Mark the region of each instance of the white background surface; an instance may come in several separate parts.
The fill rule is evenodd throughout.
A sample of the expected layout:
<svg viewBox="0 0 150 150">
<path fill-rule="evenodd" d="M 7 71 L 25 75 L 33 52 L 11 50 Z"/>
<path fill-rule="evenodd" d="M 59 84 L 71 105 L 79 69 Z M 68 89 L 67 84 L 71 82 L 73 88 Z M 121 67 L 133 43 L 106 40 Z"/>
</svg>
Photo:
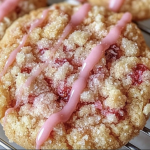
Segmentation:
<svg viewBox="0 0 150 150">
<path fill-rule="evenodd" d="M 131 143 L 135 145 L 141 149 L 150 149 L 150 137 L 149 137 L 143 133 L 141 131 L 140 135 L 132 140 L 131 139 Z M 9 143 L 9 142 L 6 136 L 5 135 L 1 125 L 0 126 L 0 138 L 1 138 L 5 141 Z M 145 33 L 143 33 L 145 39 L 148 46 L 150 47 L 150 35 L 149 35 Z M 11 145 L 17 149 L 23 149 L 23 148 L 14 143 L 10 143 Z M 150 27 L 150 20 L 149 20 L 142 22 L 142 23 L 148 27 Z M 146 125 L 146 127 L 150 128 L 150 119 L 149 119 Z M 61 0 L 55 0 L 53 2 L 58 2 Z M 52 0 L 51 0 L 51 4 L 52 3 Z M 0 149 L 2 149 L 1 146 Z"/>
</svg>

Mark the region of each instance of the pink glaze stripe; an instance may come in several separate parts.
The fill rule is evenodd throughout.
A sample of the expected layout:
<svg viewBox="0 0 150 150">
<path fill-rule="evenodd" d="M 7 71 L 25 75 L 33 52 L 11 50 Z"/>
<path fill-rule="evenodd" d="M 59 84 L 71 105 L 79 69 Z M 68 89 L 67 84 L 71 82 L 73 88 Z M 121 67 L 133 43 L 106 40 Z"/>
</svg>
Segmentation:
<svg viewBox="0 0 150 150">
<path fill-rule="evenodd" d="M 15 108 L 10 108 L 6 110 L 4 119 L 3 124 L 4 127 L 6 123 L 6 121 L 7 115 L 12 112 Z"/>
<path fill-rule="evenodd" d="M 2 21 L 4 17 L 14 10 L 18 4 L 20 0 L 4 0 L 4 1 L 0 6 L 0 21 Z"/>
<path fill-rule="evenodd" d="M 28 37 L 28 35 L 24 35 L 24 36 L 21 42 L 20 41 L 20 45 L 13 51 L 11 53 L 5 65 L 3 70 L 0 74 L 0 79 L 1 79 L 3 75 L 7 72 L 8 67 L 13 63 L 15 59 L 17 54 L 24 45 Z"/>
<path fill-rule="evenodd" d="M 31 84 L 42 71 L 43 70 L 48 66 L 48 62 L 52 59 L 54 54 L 59 47 L 61 46 L 62 42 L 68 35 L 72 30 L 75 27 L 80 24 L 81 24 L 81 23 L 87 15 L 91 7 L 90 5 L 86 3 L 87 4 L 85 4 L 72 16 L 70 21 L 66 27 L 65 28 L 62 35 L 58 41 L 58 43 L 56 44 L 52 50 L 52 55 L 48 58 L 50 59 L 47 59 L 45 64 L 38 68 L 26 81 L 20 88 L 19 91 L 19 95 L 17 95 L 17 101 L 16 106 L 18 107 L 20 103 L 21 96 L 23 92 L 23 89 L 29 87 L 30 87 Z M 80 16 L 80 17 L 77 16 L 81 15 Z"/>
<path fill-rule="evenodd" d="M 118 12 L 122 6 L 125 1 L 126 0 L 110 0 L 109 7 L 109 9 L 115 12 Z"/>
<path fill-rule="evenodd" d="M 11 53 L 4 67 L 4 68 L 0 74 L 0 81 L 3 75 L 4 77 L 4 75 L 7 71 L 8 67 L 15 61 L 17 54 L 25 44 L 27 39 L 29 35 L 29 33 L 31 33 L 32 30 L 37 27 L 44 21 L 47 16 L 48 12 L 48 8 L 47 10 L 44 10 L 42 16 L 42 18 L 40 19 L 35 20 L 35 23 L 34 21 L 32 25 L 31 23 L 31 26 L 29 30 L 29 32 L 28 34 L 24 35 L 22 41 L 21 41 L 19 46 L 13 51 Z"/>
<path fill-rule="evenodd" d="M 42 14 L 41 18 L 40 19 L 36 19 L 31 25 L 30 30 L 29 28 L 29 33 L 30 33 L 36 28 L 42 24 L 45 20 L 48 14 L 49 10 L 50 9 L 45 9 Z"/>
<path fill-rule="evenodd" d="M 90 5 L 87 3 L 85 3 L 71 18 L 70 22 L 68 24 L 65 28 L 63 32 L 63 33 L 58 41 L 58 42 L 54 47 L 52 50 L 54 54 L 55 52 L 58 48 L 59 48 L 62 43 L 62 42 L 68 35 L 72 30 L 73 28 L 81 24 L 84 19 L 87 15 L 90 9 L 91 9 L 91 5 Z"/>
<path fill-rule="evenodd" d="M 71 92 L 71 95 L 69 100 L 65 107 L 60 111 L 57 113 L 52 114 L 46 121 L 40 130 L 36 140 L 36 148 L 39 149 L 40 149 L 41 145 L 47 140 L 50 134 L 53 129 L 58 123 L 65 122 L 67 121 L 75 110 L 80 98 L 80 95 L 83 91 L 86 86 L 88 77 L 90 72 L 93 68 L 99 61 L 103 56 L 105 52 L 105 50 L 109 48 L 109 46 L 113 44 L 117 41 L 121 34 L 121 32 L 125 27 L 127 24 L 127 23 L 131 21 L 132 17 L 130 13 L 125 13 L 121 19 L 117 24 L 101 42 L 101 44 L 99 44 L 95 47 L 94 47 L 89 55 L 86 60 L 85 60 L 78 78 L 73 85 Z"/>
<path fill-rule="evenodd" d="M 1 78 L 6 72 L 9 66 L 13 63 L 15 59 L 17 54 L 23 46 L 24 46 L 29 35 L 30 32 L 31 34 L 32 30 L 41 25 L 45 19 L 47 17 L 48 13 L 49 10 L 47 9 L 45 10 L 44 10 L 41 18 L 34 21 L 29 30 L 29 33 L 28 34 L 24 35 L 24 36 L 21 42 L 20 43 L 20 44 L 10 55 L 5 65 L 4 69 L 1 73 L 0 76 L 0 80 Z M 8 111 L 5 112 L 4 122 L 6 122 L 6 118 L 9 113 L 13 110 L 17 108 L 19 105 L 18 99 L 14 108 L 10 108 L 6 110 Z M 37 72 L 36 72 L 37 74 L 39 73 Z M 30 82 L 29 80 L 28 82 Z M 20 94 L 22 94 L 21 92 Z"/>
<path fill-rule="evenodd" d="M 20 103 L 21 97 L 23 93 L 24 88 L 30 87 L 31 83 L 35 80 L 38 75 L 40 75 L 40 74 L 44 68 L 48 66 L 48 63 L 46 63 L 43 65 L 38 67 L 36 71 L 32 74 L 33 75 L 28 78 L 27 79 L 24 84 L 20 87 L 19 92 L 20 93 L 15 96 L 17 96 L 17 100 L 16 103 L 15 108 L 19 107 Z"/>
</svg>

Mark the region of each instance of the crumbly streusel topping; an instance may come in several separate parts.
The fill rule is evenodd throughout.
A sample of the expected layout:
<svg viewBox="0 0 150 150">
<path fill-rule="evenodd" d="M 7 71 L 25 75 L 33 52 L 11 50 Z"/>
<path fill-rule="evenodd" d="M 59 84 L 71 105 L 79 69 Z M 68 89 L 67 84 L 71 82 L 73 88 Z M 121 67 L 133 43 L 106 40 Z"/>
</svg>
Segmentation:
<svg viewBox="0 0 150 150">
<path fill-rule="evenodd" d="M 49 61 L 48 67 L 44 68 L 41 74 L 34 80 L 29 88 L 24 88 L 20 101 L 20 107 L 14 110 L 7 115 L 5 124 L 3 124 L 6 135 L 13 141 L 26 148 L 35 148 L 35 140 L 40 128 L 48 117 L 52 114 L 61 110 L 66 104 L 69 98 L 72 85 L 78 77 L 83 62 L 90 52 L 92 48 L 96 46 L 107 35 L 109 31 L 117 22 L 121 18 L 122 14 L 111 13 L 102 7 L 94 6 L 88 14 L 83 23 L 73 29 L 72 33 L 65 39 L 54 55 L 51 50 L 54 46 L 61 35 L 65 27 L 68 23 L 73 13 L 78 10 L 79 6 L 74 6 L 67 4 L 51 6 L 48 15 L 44 22 L 38 27 L 31 32 L 24 46 L 17 55 L 16 60 L 9 68 L 6 73 L 2 78 L 0 88 L 0 117 L 3 118 L 6 110 L 11 107 L 14 107 L 17 99 L 21 85 L 35 72 L 37 68 L 42 66 L 49 56 L 53 54 L 53 59 Z M 58 124 L 53 130 L 49 138 L 41 148 L 45 149 L 113 149 L 118 148 L 127 143 L 130 139 L 138 134 L 140 129 L 144 127 L 150 111 L 149 107 L 150 77 L 150 51 L 146 45 L 139 29 L 133 23 L 129 23 L 121 35 L 118 41 L 112 45 L 106 50 L 105 55 L 92 70 L 87 81 L 87 85 L 80 97 L 80 101 L 76 110 L 72 115 L 70 119 L 65 123 Z M 0 61 L 1 72 L 11 52 L 18 47 L 19 43 L 22 39 L 23 35 L 27 33 L 30 26 L 36 18 L 41 18 L 42 10 L 38 10 L 18 20 L 8 29 L 6 34 L 0 43 L 0 50 L 1 54 Z"/>
</svg>

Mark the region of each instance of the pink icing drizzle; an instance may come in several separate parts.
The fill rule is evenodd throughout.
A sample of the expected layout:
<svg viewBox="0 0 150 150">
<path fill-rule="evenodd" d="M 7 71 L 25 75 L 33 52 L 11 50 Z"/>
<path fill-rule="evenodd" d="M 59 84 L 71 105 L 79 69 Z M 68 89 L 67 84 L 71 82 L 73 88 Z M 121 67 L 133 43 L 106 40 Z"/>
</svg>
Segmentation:
<svg viewBox="0 0 150 150">
<path fill-rule="evenodd" d="M 35 20 L 31 26 L 29 30 L 29 33 L 24 35 L 21 42 L 20 41 L 20 45 L 13 51 L 11 53 L 4 67 L 4 68 L 0 74 L 0 80 L 2 77 L 6 72 L 9 66 L 13 63 L 15 59 L 17 54 L 25 44 L 28 37 L 32 30 L 40 25 L 45 19 L 48 13 L 48 10 L 44 10 L 42 16 L 42 18 L 40 19 Z"/>
<path fill-rule="evenodd" d="M 24 45 L 27 39 L 28 35 L 24 35 L 24 36 L 21 42 L 20 41 L 20 45 L 13 51 L 11 53 L 5 65 L 3 70 L 0 74 L 0 80 L 2 77 L 6 72 L 9 66 L 13 63 L 15 59 L 17 54 Z"/>
<path fill-rule="evenodd" d="M 121 19 L 117 24 L 101 42 L 101 43 L 94 47 L 89 55 L 84 62 L 78 78 L 73 85 L 71 92 L 71 95 L 68 102 L 64 108 L 60 111 L 57 113 L 52 114 L 46 121 L 40 130 L 36 140 L 36 148 L 39 149 L 40 149 L 41 145 L 47 140 L 50 134 L 53 129 L 58 123 L 65 122 L 67 121 L 75 110 L 80 98 L 80 95 L 83 91 L 86 86 L 86 83 L 90 72 L 93 68 L 99 61 L 103 56 L 105 52 L 105 50 L 109 48 L 109 46 L 115 43 L 117 43 L 116 42 L 120 35 L 122 30 L 124 29 L 127 24 L 127 23 L 131 21 L 132 17 L 130 13 L 125 13 Z"/>
<path fill-rule="evenodd" d="M 75 27 L 80 24 L 81 24 L 81 23 L 87 15 L 87 14 L 91 7 L 90 5 L 86 3 L 86 4 L 83 5 L 71 18 L 70 22 L 68 24 L 65 28 L 62 35 L 59 39 L 57 44 L 52 49 L 52 54 L 53 54 L 55 53 L 58 48 L 59 48 L 62 43 L 62 42 L 68 35 L 72 30 Z M 44 64 L 35 71 L 26 81 L 21 87 L 19 90 L 19 95 L 17 95 L 17 101 L 16 106 L 19 106 L 19 100 L 22 94 L 24 86 L 25 87 L 29 87 L 31 84 L 42 71 L 42 70 L 48 66 L 48 62 L 50 61 L 53 56 L 53 55 L 51 55 L 49 59 L 47 59 L 45 64 Z M 80 16 L 80 17 L 77 16 L 81 15 Z"/>
<path fill-rule="evenodd" d="M 119 11 L 119 10 L 123 4 L 125 0 L 110 0 L 109 7 L 109 9 L 115 12 Z"/>
<path fill-rule="evenodd" d="M 4 1 L 0 6 L 0 21 L 2 21 L 4 17 L 14 10 L 18 4 L 20 0 L 4 0 Z"/>
<path fill-rule="evenodd" d="M 115 12 L 118 12 L 123 4 L 125 0 L 109 0 L 109 9 Z M 76 0 L 82 3 L 86 2 L 88 0 Z"/>
<path fill-rule="evenodd" d="M 73 28 L 80 24 L 81 24 L 81 23 L 87 15 L 90 9 L 91 9 L 91 5 L 87 3 L 83 4 L 81 8 L 72 16 L 70 21 L 66 27 L 65 28 L 62 35 L 58 41 L 58 42 L 52 50 L 54 52 L 59 48 L 62 42 L 72 30 Z"/>
<path fill-rule="evenodd" d="M 40 74 L 44 68 L 48 66 L 48 63 L 45 63 L 45 64 L 41 66 L 38 68 L 37 69 L 33 74 L 31 74 L 33 75 L 28 78 L 27 79 L 25 83 L 21 86 L 19 90 L 19 94 L 17 95 L 17 99 L 15 107 L 16 109 L 20 104 L 20 100 L 23 93 L 23 89 L 30 86 L 33 81 L 35 80 L 38 75 L 40 75 Z"/>
<path fill-rule="evenodd" d="M 5 126 L 6 120 L 7 115 L 13 111 L 14 109 L 15 108 L 11 108 L 7 109 L 7 111 L 5 113 L 4 121 L 3 123 Z"/>
<path fill-rule="evenodd" d="M 29 33 L 25 35 L 23 37 L 22 41 L 21 41 L 19 46 L 13 51 L 12 52 L 9 57 L 7 61 L 3 70 L 0 75 L 0 80 L 1 78 L 6 72 L 9 66 L 13 63 L 15 59 L 17 54 L 23 46 L 24 46 L 29 35 L 30 32 L 31 33 L 33 29 L 37 27 L 41 24 L 42 24 L 42 23 L 45 19 L 47 17 L 48 13 L 49 10 L 47 9 L 45 10 L 44 10 L 41 18 L 34 21 L 29 30 Z M 14 108 L 10 108 L 6 110 L 8 111 L 5 112 L 4 122 L 6 122 L 6 118 L 9 113 L 13 110 L 17 108 L 19 106 L 19 102 L 18 99 Z M 20 95 L 23 93 L 21 92 L 19 95 Z M 37 72 L 36 72 L 37 74 L 39 73 Z"/>
</svg>

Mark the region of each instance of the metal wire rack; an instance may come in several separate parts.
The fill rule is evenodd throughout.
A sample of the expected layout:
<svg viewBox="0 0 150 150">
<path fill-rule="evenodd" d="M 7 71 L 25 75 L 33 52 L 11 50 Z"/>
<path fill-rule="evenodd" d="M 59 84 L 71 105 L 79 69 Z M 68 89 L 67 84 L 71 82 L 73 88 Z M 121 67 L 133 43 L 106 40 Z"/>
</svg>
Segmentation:
<svg viewBox="0 0 150 150">
<path fill-rule="evenodd" d="M 15 148 L 2 139 L 0 137 L 0 149 L 15 150 L 17 150 Z M 141 30 L 145 33 L 150 35 L 150 28 L 149 28 L 142 24 L 138 22 L 135 22 Z M 124 147 L 129 150 L 140 150 L 138 147 L 130 143 L 127 143 Z M 140 131 L 142 132 L 148 136 L 149 136 L 148 139 L 150 136 L 150 129 L 146 127 L 144 127 L 143 130 Z"/>
<path fill-rule="evenodd" d="M 0 137 L 0 147 L 1 145 L 0 150 L 2 146 L 3 149 L 12 150 L 16 150 L 16 149 L 2 139 Z"/>
</svg>

